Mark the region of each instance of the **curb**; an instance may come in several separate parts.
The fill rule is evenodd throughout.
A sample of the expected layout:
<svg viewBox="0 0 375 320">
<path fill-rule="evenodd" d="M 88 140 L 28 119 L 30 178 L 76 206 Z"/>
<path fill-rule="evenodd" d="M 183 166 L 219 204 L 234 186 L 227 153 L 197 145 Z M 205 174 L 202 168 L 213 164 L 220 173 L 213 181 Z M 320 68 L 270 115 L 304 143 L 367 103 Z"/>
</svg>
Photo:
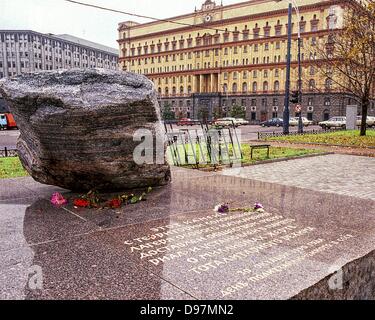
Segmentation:
<svg viewBox="0 0 375 320">
<path fill-rule="evenodd" d="M 270 164 L 271 163 L 283 162 L 291 160 L 295 160 L 314 157 L 321 156 L 323 156 L 335 154 L 334 152 L 321 152 L 323 153 L 310 154 L 306 155 L 296 156 L 285 158 L 274 159 L 258 161 L 252 164 L 242 164 L 239 168 L 255 166 L 256 165 Z M 217 166 L 216 169 L 212 168 L 198 168 L 200 169 L 194 168 L 187 168 L 185 169 L 189 169 L 198 170 L 204 172 L 216 172 L 221 171 L 224 169 L 228 169 L 235 168 L 228 165 L 220 165 L 222 166 Z"/>
<path fill-rule="evenodd" d="M 298 142 L 283 140 L 257 140 L 263 142 L 268 142 L 268 143 L 272 142 L 277 143 L 277 142 L 293 144 L 311 145 L 323 146 L 332 147 L 339 147 L 357 149 L 364 149 L 375 150 L 375 147 L 370 146 L 366 147 L 363 147 L 351 145 L 346 145 L 328 144 L 320 143 L 302 142 Z"/>
</svg>

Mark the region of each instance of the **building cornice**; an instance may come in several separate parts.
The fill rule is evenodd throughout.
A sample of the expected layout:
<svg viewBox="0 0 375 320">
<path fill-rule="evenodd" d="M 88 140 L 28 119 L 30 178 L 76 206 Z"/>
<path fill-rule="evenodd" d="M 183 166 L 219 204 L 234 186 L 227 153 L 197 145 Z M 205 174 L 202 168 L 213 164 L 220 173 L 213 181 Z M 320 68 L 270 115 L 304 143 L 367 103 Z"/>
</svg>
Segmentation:
<svg viewBox="0 0 375 320">
<path fill-rule="evenodd" d="M 47 34 L 31 30 L 0 30 L 0 34 L 4 33 L 4 34 L 8 33 L 9 34 L 15 33 L 24 34 L 30 34 L 49 39 L 63 43 L 66 43 L 70 45 L 77 46 L 81 48 L 87 49 L 102 53 L 107 54 L 114 57 L 119 58 L 119 53 L 116 54 L 112 52 L 82 44 L 69 40 L 61 38 L 56 35 L 52 34 Z M 117 49 L 112 48 L 115 50 Z"/>
<path fill-rule="evenodd" d="M 130 37 L 126 39 L 119 39 L 118 42 L 119 44 L 132 42 L 133 41 L 138 41 L 142 39 L 145 39 L 162 35 L 164 36 L 170 34 L 178 32 L 187 32 L 191 30 L 213 28 L 236 22 L 245 22 L 251 20 L 282 15 L 287 15 L 287 9 L 281 9 L 272 11 L 259 13 L 251 15 L 248 15 L 226 19 L 209 23 L 205 23 L 184 27 L 180 27 L 172 29 L 167 30 L 134 37 Z M 308 5 L 300 6 L 300 12 L 310 11 L 313 9 L 317 9 L 326 8 L 336 4 L 341 4 L 350 2 L 347 0 L 331 0 L 329 1 L 321 2 Z M 153 22 L 148 24 L 141 24 L 130 28 L 130 30 L 134 28 L 141 28 L 147 26 L 151 24 L 157 24 L 161 22 Z M 243 5 L 247 5 L 250 3 L 255 3 L 252 1 L 249 1 L 241 3 Z M 270 1 L 258 1 L 260 2 L 268 2 Z"/>
</svg>

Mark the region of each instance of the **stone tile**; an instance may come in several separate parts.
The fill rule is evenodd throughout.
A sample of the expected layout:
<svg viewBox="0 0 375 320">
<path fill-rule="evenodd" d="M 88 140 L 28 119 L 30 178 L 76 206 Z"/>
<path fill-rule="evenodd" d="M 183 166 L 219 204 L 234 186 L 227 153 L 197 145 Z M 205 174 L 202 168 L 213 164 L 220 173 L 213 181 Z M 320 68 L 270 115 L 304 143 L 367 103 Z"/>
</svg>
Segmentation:
<svg viewBox="0 0 375 320">
<path fill-rule="evenodd" d="M 239 169 L 229 169 L 222 172 L 225 175 L 240 177 L 291 186 L 303 188 L 322 192 L 340 194 L 346 196 L 350 196 L 368 200 L 375 200 L 375 162 L 375 158 L 346 155 L 341 155 L 336 154 L 274 163 L 257 166 L 247 167 Z"/>
<path fill-rule="evenodd" d="M 1 180 L 0 197 L 0 201 L 4 200 L 8 200 L 21 199 L 35 196 L 35 193 L 31 190 L 25 187 L 24 184 L 24 180 L 23 178 L 19 179 L 3 179 Z"/>
<path fill-rule="evenodd" d="M 27 245 L 31 245 L 44 242 L 64 239 L 92 231 L 99 228 L 96 225 L 84 220 L 61 208 L 55 208 L 48 200 L 40 198 L 29 198 L 25 199 L 0 201 L 0 234 L 1 240 L 0 247 L 0 251 L 15 249 Z"/>
<path fill-rule="evenodd" d="M 34 202 L 39 200 L 35 197 L 35 198 L 20 199 L 16 200 L 12 200 L 0 201 L 0 252 L 5 250 L 9 250 L 27 245 L 27 241 L 24 234 L 24 219 L 27 208 Z"/>
<path fill-rule="evenodd" d="M 360 234 L 354 230 L 349 231 L 339 226 L 326 230 L 307 225 L 303 220 L 296 221 L 283 217 L 270 221 L 264 219 L 277 218 L 274 214 L 260 218 L 253 214 L 234 214 L 226 216 L 221 216 L 205 211 L 193 216 L 177 215 L 168 218 L 106 231 L 107 235 L 116 239 L 112 248 L 118 251 L 119 259 L 132 260 L 139 266 L 147 269 L 199 299 L 288 299 L 328 277 L 340 268 L 360 256 L 368 254 L 366 250 L 355 251 Z M 269 228 L 270 224 L 285 220 L 285 223 Z M 261 226 L 269 229 L 256 232 Z M 339 291 L 334 298 L 339 298 L 341 293 Z M 194 227 L 188 231 L 185 226 Z M 258 225 L 252 225 L 256 221 Z"/>
<path fill-rule="evenodd" d="M 162 279 L 157 275 L 135 264 L 130 260 L 121 258 L 115 249 L 116 243 L 102 231 L 88 235 L 82 236 L 66 241 L 40 245 L 33 247 L 34 253 L 33 265 L 41 268 L 43 277 L 43 288 L 34 290 L 25 285 L 25 299 L 49 299 L 58 300 L 83 299 L 87 300 L 104 299 L 120 299 L 125 300 L 134 299 L 160 300 L 173 298 L 180 299 L 191 299 L 192 297 Z"/>
</svg>

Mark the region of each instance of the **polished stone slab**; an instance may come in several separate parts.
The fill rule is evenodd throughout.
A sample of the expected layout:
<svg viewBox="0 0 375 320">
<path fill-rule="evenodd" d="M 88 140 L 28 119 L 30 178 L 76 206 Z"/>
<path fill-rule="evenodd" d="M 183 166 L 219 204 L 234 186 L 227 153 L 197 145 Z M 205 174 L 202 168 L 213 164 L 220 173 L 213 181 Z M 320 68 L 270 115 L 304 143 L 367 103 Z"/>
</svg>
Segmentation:
<svg viewBox="0 0 375 320">
<path fill-rule="evenodd" d="M 248 214 L 240 213 L 221 217 L 206 211 L 194 216 L 176 215 L 168 219 L 159 220 L 108 231 L 106 232 L 119 242 L 112 247 L 120 250 L 119 256 L 126 260 L 132 259 L 140 266 L 149 270 L 200 299 L 288 299 L 297 296 L 300 292 L 314 287 L 316 283 L 329 276 L 348 263 L 367 254 L 370 247 L 358 252 L 358 244 L 366 240 L 375 245 L 374 237 L 363 238 L 361 234 L 353 230 L 338 227 L 323 231 L 305 224 L 301 221 L 276 214 Z"/>
<path fill-rule="evenodd" d="M 251 299 L 346 299 L 375 298 L 375 265 L 375 202 L 371 200 L 271 183 L 232 176 L 179 169 L 172 172 L 174 180 L 171 185 L 153 190 L 145 202 L 115 210 L 75 209 L 71 204 L 64 208 L 54 208 L 47 200 L 55 189 L 40 185 L 26 179 L 21 181 L 34 195 L 25 199 L 0 201 L 0 220 L 4 227 L 0 227 L 2 241 L 0 267 L 0 298 L 5 299 Z M 267 208 L 264 214 L 239 212 L 226 215 L 218 215 L 212 210 L 217 203 L 229 202 L 231 207 L 251 207 L 258 200 Z M 35 288 L 40 270 L 42 277 L 42 289 Z M 63 191 L 66 197 L 75 197 L 72 193 Z"/>
<path fill-rule="evenodd" d="M 145 299 L 149 300 L 192 299 L 190 295 L 162 279 L 157 275 L 127 259 L 118 256 L 118 252 L 113 249 L 113 239 L 100 232 L 65 241 L 44 244 L 33 247 L 34 254 L 31 266 L 39 266 L 43 276 L 43 288 L 32 290 L 26 283 L 25 290 L 25 299 L 61 299 L 65 300 L 78 299 L 88 300 L 103 299 Z"/>
<path fill-rule="evenodd" d="M 35 197 L 30 198 L 0 201 L 0 251 L 15 249 L 26 245 L 30 246 L 41 243 L 55 241 L 72 237 L 92 231 L 100 229 L 97 225 L 89 222 L 63 208 L 56 208 L 47 199 Z"/>
</svg>

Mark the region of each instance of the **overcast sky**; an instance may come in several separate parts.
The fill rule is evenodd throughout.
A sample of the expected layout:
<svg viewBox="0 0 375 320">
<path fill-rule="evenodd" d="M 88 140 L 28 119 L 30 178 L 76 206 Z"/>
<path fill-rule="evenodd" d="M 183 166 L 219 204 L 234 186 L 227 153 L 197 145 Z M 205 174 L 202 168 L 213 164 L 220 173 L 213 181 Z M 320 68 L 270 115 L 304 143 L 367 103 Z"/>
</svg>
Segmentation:
<svg viewBox="0 0 375 320">
<path fill-rule="evenodd" d="M 29 29 L 44 33 L 62 34 L 66 33 L 105 45 L 117 48 L 117 27 L 119 22 L 130 20 L 134 20 L 140 22 L 147 22 L 150 20 L 143 20 L 125 15 L 100 10 L 92 8 L 84 7 L 61 0 L 0 0 L 0 29 Z M 166 18 L 182 14 L 193 12 L 195 7 L 200 8 L 204 0 L 79 0 L 79 1 L 107 7 L 120 10 L 142 14 L 159 18 Z M 224 4 L 230 4 L 244 1 L 242 0 L 223 0 Z"/>
</svg>

